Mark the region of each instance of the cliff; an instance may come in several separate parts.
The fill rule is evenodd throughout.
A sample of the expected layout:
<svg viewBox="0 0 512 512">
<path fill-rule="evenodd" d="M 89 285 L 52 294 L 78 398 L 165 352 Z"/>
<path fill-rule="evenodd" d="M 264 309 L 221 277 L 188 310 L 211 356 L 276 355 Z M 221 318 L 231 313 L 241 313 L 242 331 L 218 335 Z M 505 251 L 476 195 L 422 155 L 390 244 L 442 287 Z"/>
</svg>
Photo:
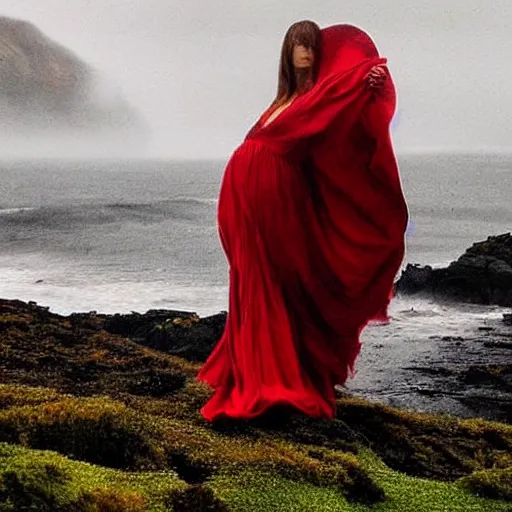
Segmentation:
<svg viewBox="0 0 512 512">
<path fill-rule="evenodd" d="M 31 23 L 0 16 L 0 122 L 2 137 L 27 136 L 41 133 L 47 135 L 52 132 L 78 133 L 102 131 L 103 133 L 116 132 L 132 133 L 141 138 L 146 129 L 140 116 L 116 89 L 107 98 L 99 92 L 106 78 L 68 49 L 49 38 Z"/>
</svg>

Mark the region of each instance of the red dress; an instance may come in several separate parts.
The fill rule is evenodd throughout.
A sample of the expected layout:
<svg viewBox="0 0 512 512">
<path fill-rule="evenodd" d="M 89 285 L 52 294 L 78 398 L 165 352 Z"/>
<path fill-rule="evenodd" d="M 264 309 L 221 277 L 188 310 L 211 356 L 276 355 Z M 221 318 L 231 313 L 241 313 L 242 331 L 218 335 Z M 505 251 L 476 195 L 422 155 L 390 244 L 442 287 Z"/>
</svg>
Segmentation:
<svg viewBox="0 0 512 512">
<path fill-rule="evenodd" d="M 224 334 L 198 375 L 198 379 L 208 383 L 215 391 L 201 412 L 208 421 L 223 416 L 242 418 L 257 417 L 273 405 L 287 405 L 316 417 L 333 417 L 335 410 L 335 384 L 343 384 L 352 373 L 361 345 L 359 339 L 361 331 L 370 320 L 385 313 L 395 277 L 403 258 L 407 211 L 389 133 L 389 126 L 395 107 L 395 91 L 390 77 L 382 90 L 373 94 L 365 86 L 365 76 L 374 65 L 384 63 L 371 40 L 364 32 L 352 26 L 341 25 L 322 30 L 323 55 L 317 83 L 311 91 L 299 97 L 271 123 L 264 126 L 272 110 L 265 113 L 230 159 L 223 178 L 218 207 L 218 222 L 221 241 L 229 263 L 229 313 Z"/>
</svg>

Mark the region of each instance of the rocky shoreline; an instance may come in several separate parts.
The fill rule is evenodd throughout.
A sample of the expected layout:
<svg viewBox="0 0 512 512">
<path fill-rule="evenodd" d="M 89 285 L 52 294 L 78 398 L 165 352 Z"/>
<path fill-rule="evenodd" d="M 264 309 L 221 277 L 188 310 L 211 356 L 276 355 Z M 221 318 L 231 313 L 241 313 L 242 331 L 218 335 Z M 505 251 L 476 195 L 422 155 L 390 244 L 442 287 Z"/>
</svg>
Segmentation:
<svg viewBox="0 0 512 512">
<path fill-rule="evenodd" d="M 336 507 L 376 503 L 386 499 L 399 503 L 405 496 L 394 489 L 395 472 L 436 482 L 453 482 L 448 489 L 477 510 L 508 510 L 497 501 L 470 498 L 471 494 L 512 501 L 509 482 L 512 447 L 512 427 L 505 424 L 413 413 L 344 395 L 338 399 L 338 420 L 318 421 L 299 416 L 269 416 L 254 422 L 230 422 L 209 426 L 201 418 L 198 411 L 211 392 L 193 379 L 202 361 L 223 329 L 225 313 L 203 319 L 183 312 L 151 311 L 144 315 L 104 315 L 93 313 L 59 316 L 34 303 L 0 299 L 0 508 L 4 498 L 15 504 L 2 510 L 25 510 L 20 503 L 38 504 L 31 510 L 80 511 L 166 510 L 183 511 L 257 510 L 247 506 L 247 482 L 254 482 L 255 490 L 262 481 L 294 496 L 293 485 L 321 494 L 320 503 L 331 503 L 334 488 Z M 163 495 L 141 484 L 122 485 L 122 472 L 134 471 L 134 480 L 149 471 L 157 481 L 168 471 Z M 110 491 L 86 486 L 91 469 L 74 460 L 109 469 Z M 67 505 L 57 506 L 55 496 L 40 495 L 53 473 L 65 475 L 59 497 L 68 492 Z M 492 386 L 502 385 L 500 373 L 469 368 L 464 379 L 488 383 L 488 375 L 493 374 Z M 83 488 L 83 494 L 73 502 L 66 483 L 72 473 Z M 312 510 L 282 507 L 269 495 L 259 510 Z M 114 504 L 103 509 L 98 504 L 105 500 Z M 134 499 L 141 507 L 129 508 Z M 383 474 L 382 462 L 389 468 Z M 439 371 L 439 379 L 448 376 Z"/>
<path fill-rule="evenodd" d="M 494 304 L 507 307 L 512 307 L 512 237 L 510 233 L 495 236 L 491 236 L 486 240 L 474 244 L 458 259 L 445 268 L 434 269 L 430 266 L 408 265 L 397 284 L 396 290 L 397 294 L 428 296 L 440 300 L 490 305 Z"/>
<path fill-rule="evenodd" d="M 480 417 L 512 424 L 512 330 L 507 324 L 506 314 L 501 321 L 489 322 L 462 336 L 431 336 L 432 352 L 435 356 L 420 364 L 398 367 L 390 378 L 394 400 L 383 401 L 411 409 L 432 412 L 443 412 L 462 417 Z M 205 361 L 222 335 L 226 318 L 226 312 L 200 319 L 195 313 L 181 311 L 151 310 L 144 314 L 139 313 L 107 315 L 93 313 L 73 315 L 69 318 L 96 322 L 97 326 L 112 334 L 128 338 L 145 347 L 183 358 L 193 363 L 201 363 Z M 374 394 L 372 389 L 360 389 L 355 393 L 360 397 L 378 400 L 382 397 Z M 365 351 L 378 350 L 385 347 L 369 346 Z M 401 389 L 403 400 L 395 400 Z M 384 392 L 384 384 L 379 391 Z"/>
<path fill-rule="evenodd" d="M 211 391 L 195 380 L 196 373 L 221 336 L 227 313 L 202 318 L 185 311 L 152 310 L 144 314 L 108 315 L 93 312 L 60 316 L 33 302 L 0 299 L 0 511 L 7 512 L 34 510 L 53 512 L 191 511 L 235 512 L 370 511 L 377 502 L 380 511 L 458 511 L 507 512 L 512 500 L 512 329 L 509 315 L 458 336 L 437 336 L 430 340 L 434 349 L 414 365 L 399 367 L 386 383 L 402 393 L 394 408 L 369 392 L 367 400 L 346 389 L 339 394 L 337 419 L 327 421 L 314 420 L 298 415 L 271 414 L 250 422 L 224 421 L 210 426 L 201 417 L 199 411 Z M 508 297 L 503 281 L 493 281 L 493 292 L 484 296 L 486 301 Z M 375 343 L 367 350 L 383 365 L 380 349 Z M 473 288 L 465 287 L 464 296 L 469 303 L 476 300 Z M 496 259 L 496 238 L 484 247 Z M 404 283 L 409 278 L 403 278 L 397 293 L 410 293 Z M 453 287 L 452 301 L 461 296 L 461 288 Z M 508 247 L 510 237 L 505 235 L 498 242 Z M 437 414 L 414 412 L 410 409 L 431 411 Z"/>
</svg>

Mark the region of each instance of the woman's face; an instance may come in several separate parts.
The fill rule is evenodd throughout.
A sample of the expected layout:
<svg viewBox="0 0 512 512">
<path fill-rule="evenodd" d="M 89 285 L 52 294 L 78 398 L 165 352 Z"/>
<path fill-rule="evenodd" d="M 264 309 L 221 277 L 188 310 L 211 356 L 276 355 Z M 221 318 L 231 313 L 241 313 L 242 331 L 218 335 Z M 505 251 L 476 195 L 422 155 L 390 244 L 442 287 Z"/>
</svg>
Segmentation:
<svg viewBox="0 0 512 512">
<path fill-rule="evenodd" d="M 293 48 L 293 64 L 296 69 L 307 69 L 312 67 L 315 59 L 315 55 L 313 49 L 305 46 L 301 44 L 295 44 Z"/>
</svg>

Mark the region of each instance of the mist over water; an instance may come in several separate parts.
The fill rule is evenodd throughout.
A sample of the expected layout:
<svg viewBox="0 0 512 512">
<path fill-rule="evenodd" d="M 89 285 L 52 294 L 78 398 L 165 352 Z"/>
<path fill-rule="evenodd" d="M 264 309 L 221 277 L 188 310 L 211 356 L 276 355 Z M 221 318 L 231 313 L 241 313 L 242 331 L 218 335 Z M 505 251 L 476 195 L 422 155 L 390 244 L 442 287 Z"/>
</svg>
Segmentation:
<svg viewBox="0 0 512 512">
<path fill-rule="evenodd" d="M 0 144 L 0 157 L 5 159 L 70 158 L 125 157 L 141 156 L 148 145 L 148 125 L 124 96 L 119 86 L 76 54 L 45 34 L 35 24 L 22 20 L 0 16 Z"/>
<path fill-rule="evenodd" d="M 397 152 L 422 151 L 504 151 L 510 148 L 508 121 L 512 115 L 512 88 L 505 86 L 511 81 L 507 63 L 512 50 L 509 28 L 512 18 L 512 4 L 507 0 L 488 2 L 484 0 L 433 0 L 427 3 L 417 0 L 393 0 L 378 6 L 373 2 L 326 0 L 315 5 L 311 0 L 243 2 L 232 0 L 215 3 L 204 0 L 189 3 L 159 0 L 90 0 L 84 4 L 61 0 L 26 0 L 19 2 L 0 0 L 0 13 L 31 21 L 48 36 L 73 52 L 99 72 L 109 86 L 116 87 L 148 127 L 147 140 L 141 144 L 142 137 L 125 138 L 124 143 L 91 136 L 80 156 L 98 153 L 123 156 L 131 152 L 140 156 L 175 158 L 226 158 L 238 144 L 259 114 L 267 107 L 275 93 L 280 44 L 286 28 L 297 19 L 310 18 L 324 26 L 340 23 L 356 24 L 371 33 L 383 56 L 387 56 L 398 90 L 400 122 L 392 129 Z M 55 139 L 45 136 L 3 139 L 0 157 L 5 149 L 22 148 L 19 152 L 52 153 L 66 147 L 68 153 L 77 153 L 81 147 L 67 131 Z M 76 137 L 83 144 L 91 134 Z"/>
</svg>

